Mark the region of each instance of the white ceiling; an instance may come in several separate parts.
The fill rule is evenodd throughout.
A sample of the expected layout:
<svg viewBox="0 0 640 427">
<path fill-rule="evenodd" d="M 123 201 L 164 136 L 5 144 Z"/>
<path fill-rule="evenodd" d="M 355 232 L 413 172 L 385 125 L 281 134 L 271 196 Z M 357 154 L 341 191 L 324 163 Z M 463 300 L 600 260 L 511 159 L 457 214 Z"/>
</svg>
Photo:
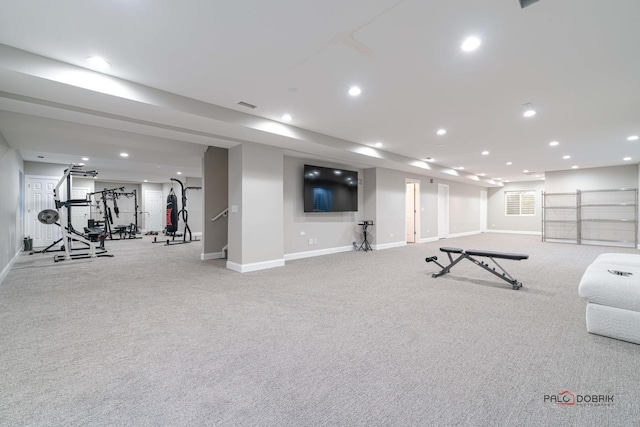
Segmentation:
<svg viewBox="0 0 640 427">
<path fill-rule="evenodd" d="M 231 147 L 244 141 L 280 146 L 292 155 L 330 159 L 361 167 L 380 166 L 486 185 L 490 178 L 516 181 L 533 179 L 546 171 L 616 165 L 640 161 L 640 141 L 628 141 L 627 136 L 640 134 L 640 57 L 638 53 L 640 4 L 639 0 L 542 0 L 523 10 L 517 0 L 451 0 L 436 2 L 417 0 L 304 0 L 234 1 L 70 0 L 63 2 L 24 1 L 4 3 L 0 15 L 0 103 L 0 134 L 28 160 L 70 163 L 85 155 L 104 178 L 165 181 L 180 169 L 186 176 L 201 176 L 201 156 L 207 145 Z M 113 65 L 102 75 L 92 71 L 85 57 L 100 54 Z M 462 52 L 458 46 L 467 35 L 477 35 L 484 42 L 475 53 Z M 524 103 L 533 103 L 539 114 L 527 120 L 521 114 Z M 350 85 L 359 85 L 364 92 L 357 99 L 346 95 Z M 279 124 L 285 111 L 294 117 L 290 124 Z M 240 100 L 259 106 L 253 110 L 237 105 Z M 434 164 L 416 163 L 427 156 L 436 159 Z M 448 130 L 445 136 L 435 135 L 441 126 Z M 130 153 L 128 160 L 118 157 L 124 149 Z M 554 139 L 561 143 L 554 149 L 548 145 Z M 385 144 L 379 149 L 367 148 L 378 142 Z M 464 166 L 464 173 L 449 169 Z M 471 174 L 487 174 L 476 179 Z"/>
</svg>

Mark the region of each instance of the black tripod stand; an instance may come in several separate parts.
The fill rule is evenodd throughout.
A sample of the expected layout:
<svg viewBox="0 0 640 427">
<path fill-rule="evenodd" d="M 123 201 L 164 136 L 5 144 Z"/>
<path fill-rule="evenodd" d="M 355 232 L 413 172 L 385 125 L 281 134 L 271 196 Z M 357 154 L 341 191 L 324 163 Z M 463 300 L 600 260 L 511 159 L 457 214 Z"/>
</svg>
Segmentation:
<svg viewBox="0 0 640 427">
<path fill-rule="evenodd" d="M 369 220 L 368 220 L 363 221 L 358 223 L 362 228 L 363 232 L 363 241 L 359 247 L 358 246 L 358 250 L 364 250 L 365 252 L 373 249 L 369 243 L 368 241 L 367 234 L 368 227 L 374 225 L 373 221 Z"/>
</svg>

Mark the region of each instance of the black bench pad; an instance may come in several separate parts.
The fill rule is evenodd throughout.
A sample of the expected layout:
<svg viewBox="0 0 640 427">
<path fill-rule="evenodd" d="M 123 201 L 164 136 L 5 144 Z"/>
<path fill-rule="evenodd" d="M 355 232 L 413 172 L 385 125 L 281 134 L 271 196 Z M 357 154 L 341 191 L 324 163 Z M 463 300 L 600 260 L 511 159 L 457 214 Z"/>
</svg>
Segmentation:
<svg viewBox="0 0 640 427">
<path fill-rule="evenodd" d="M 442 247 L 441 246 L 440 251 L 450 253 L 463 253 L 463 249 L 459 248 L 447 247 Z"/>
<path fill-rule="evenodd" d="M 478 250 L 474 249 L 470 249 L 465 251 L 466 254 L 471 255 L 488 257 L 504 259 L 515 260 L 521 260 L 528 259 L 529 256 L 525 254 L 511 253 L 490 251 Z"/>
</svg>

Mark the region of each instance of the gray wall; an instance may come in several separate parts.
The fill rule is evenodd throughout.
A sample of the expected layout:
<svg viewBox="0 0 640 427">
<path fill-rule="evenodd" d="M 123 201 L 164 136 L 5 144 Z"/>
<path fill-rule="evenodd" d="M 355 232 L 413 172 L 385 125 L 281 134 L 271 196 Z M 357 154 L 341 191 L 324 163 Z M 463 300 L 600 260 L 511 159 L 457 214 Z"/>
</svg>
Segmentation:
<svg viewBox="0 0 640 427">
<path fill-rule="evenodd" d="M 358 172 L 359 180 L 364 176 L 362 171 L 346 165 L 314 160 L 307 160 L 291 157 L 284 157 L 284 214 L 283 218 L 284 226 L 284 253 L 288 254 L 351 246 L 356 237 L 356 224 L 363 219 L 364 194 L 362 185 L 358 184 L 358 212 L 350 212 L 322 213 L 304 213 L 303 182 L 303 174 L 304 164 L 310 164 L 323 167 L 346 169 Z M 313 243 L 309 245 L 309 239 L 313 239 Z"/>
<path fill-rule="evenodd" d="M 503 188 L 488 188 L 488 203 L 487 226 L 488 230 L 503 231 L 516 231 L 536 233 L 541 233 L 541 195 L 545 187 L 545 181 L 541 180 L 533 181 L 506 183 Z M 529 191 L 531 190 L 535 191 L 535 216 L 509 216 L 505 215 L 505 191 Z"/>
<path fill-rule="evenodd" d="M 61 164 L 45 163 L 25 161 L 24 166 L 25 175 L 45 176 L 50 177 L 56 177 L 61 178 L 69 165 Z"/>
<path fill-rule="evenodd" d="M 374 219 L 376 224 L 373 230 L 372 241 L 374 245 L 399 244 L 406 241 L 406 232 L 405 195 L 407 179 L 420 182 L 420 231 L 419 236 L 421 241 L 437 238 L 438 221 L 437 217 L 438 207 L 437 189 L 438 183 L 447 184 L 449 188 L 449 212 L 450 234 L 478 232 L 480 228 L 480 193 L 481 187 L 432 178 L 425 176 L 381 168 L 365 170 L 365 186 L 367 219 Z M 375 212 L 375 218 L 369 218 L 371 212 Z"/>
<path fill-rule="evenodd" d="M 3 200 L 0 204 L 0 238 L 0 283 L 8 271 L 9 265 L 21 248 L 24 213 L 20 208 L 20 188 L 19 175 L 24 169 L 23 161 L 17 150 L 10 148 L 1 133 L 0 136 L 0 200 Z M 24 177 L 22 190 L 24 192 Z M 23 212 L 22 218 L 19 214 Z"/>
<path fill-rule="evenodd" d="M 230 201 L 228 266 L 233 269 L 251 264 L 259 264 L 266 267 L 284 264 L 283 187 L 283 153 L 281 149 L 246 143 L 229 149 L 229 195 Z M 234 206 L 238 209 L 234 213 Z"/>
<path fill-rule="evenodd" d="M 229 194 L 228 150 L 223 148 L 209 147 L 205 153 L 203 159 L 203 194 L 204 198 L 203 251 L 203 258 L 210 254 L 217 258 L 222 256 L 223 248 L 228 244 L 228 216 L 219 217 L 214 223 L 210 220 L 215 217 L 228 208 Z"/>
<path fill-rule="evenodd" d="M 546 172 L 545 191 L 550 193 L 557 192 L 574 192 L 577 190 L 600 190 L 607 189 L 638 188 L 638 165 L 635 164 L 610 167 L 594 168 Z"/>
</svg>

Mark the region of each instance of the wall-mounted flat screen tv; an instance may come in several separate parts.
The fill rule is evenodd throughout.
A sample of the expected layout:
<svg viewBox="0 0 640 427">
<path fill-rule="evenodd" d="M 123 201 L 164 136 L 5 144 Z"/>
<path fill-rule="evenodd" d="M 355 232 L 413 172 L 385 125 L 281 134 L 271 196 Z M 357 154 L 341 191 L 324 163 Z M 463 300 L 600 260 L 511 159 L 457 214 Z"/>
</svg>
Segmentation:
<svg viewBox="0 0 640 427">
<path fill-rule="evenodd" d="M 308 165 L 304 165 L 304 212 L 350 212 L 358 210 L 358 181 L 357 172 L 342 169 L 330 168 Z"/>
</svg>

